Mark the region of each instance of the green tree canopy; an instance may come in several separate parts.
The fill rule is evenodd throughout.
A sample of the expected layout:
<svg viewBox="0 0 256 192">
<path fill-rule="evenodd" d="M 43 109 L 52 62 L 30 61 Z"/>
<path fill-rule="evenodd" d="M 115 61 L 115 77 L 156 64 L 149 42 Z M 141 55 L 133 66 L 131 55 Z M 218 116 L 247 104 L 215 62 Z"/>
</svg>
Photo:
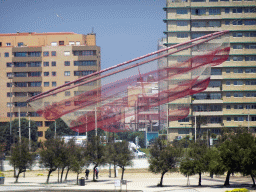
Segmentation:
<svg viewBox="0 0 256 192">
<path fill-rule="evenodd" d="M 151 145 L 150 152 L 151 155 L 149 161 L 150 167 L 149 165 L 149 170 L 154 173 L 161 173 L 161 178 L 160 182 L 158 186 L 162 186 L 164 174 L 168 172 L 169 171 L 171 171 L 176 168 L 176 165 L 178 161 L 179 157 L 179 153 L 171 144 L 160 138 L 158 138 L 158 140 L 157 138 L 152 146 Z"/>
<path fill-rule="evenodd" d="M 57 119 L 56 122 L 56 135 L 59 136 L 72 136 L 77 135 L 77 133 L 68 127 L 65 122 L 61 119 Z M 45 138 L 48 139 L 53 139 L 55 135 L 55 122 L 53 121 L 50 125 L 45 134 Z"/>
<path fill-rule="evenodd" d="M 34 162 L 34 157 L 33 153 L 30 153 L 29 148 L 29 143 L 27 139 L 23 138 L 22 141 L 17 143 L 13 146 L 10 160 L 10 164 L 14 166 L 18 169 L 18 173 L 16 176 L 16 182 L 18 182 L 18 180 L 20 173 L 25 172 L 27 168 L 31 168 Z"/>
</svg>

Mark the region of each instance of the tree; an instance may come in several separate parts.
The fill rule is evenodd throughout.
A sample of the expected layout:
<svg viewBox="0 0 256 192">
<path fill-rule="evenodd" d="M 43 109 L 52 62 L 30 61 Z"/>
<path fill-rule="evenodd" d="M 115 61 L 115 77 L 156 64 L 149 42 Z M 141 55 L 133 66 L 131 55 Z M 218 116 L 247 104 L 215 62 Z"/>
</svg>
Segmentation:
<svg viewBox="0 0 256 192">
<path fill-rule="evenodd" d="M 18 173 L 16 176 L 16 182 L 18 182 L 18 180 L 20 173 L 25 172 L 27 168 L 29 168 L 33 165 L 34 161 L 34 156 L 33 154 L 29 152 L 29 143 L 27 139 L 23 138 L 21 143 L 19 142 L 17 143 L 13 146 L 10 160 L 10 164 L 14 166 L 18 169 Z"/>
<path fill-rule="evenodd" d="M 95 171 L 96 167 L 100 166 L 105 164 L 107 160 L 106 155 L 106 147 L 101 143 L 100 138 L 99 136 L 95 136 L 88 142 L 87 147 L 85 151 L 85 154 L 88 159 L 89 163 L 92 163 L 94 165 L 93 170 L 93 181 L 95 181 Z"/>
<path fill-rule="evenodd" d="M 46 183 L 49 183 L 50 174 L 58 168 L 60 164 L 61 158 L 61 150 L 64 145 L 64 141 L 59 138 L 55 138 L 57 139 L 50 139 L 46 141 L 42 145 L 42 147 L 40 153 L 41 158 L 39 163 L 45 167 L 48 168 L 48 174 L 47 178 Z"/>
<path fill-rule="evenodd" d="M 253 185 L 252 187 L 255 187 L 255 178 L 254 180 L 256 169 L 256 163 L 255 165 L 256 159 L 256 140 L 254 136 L 250 133 L 245 132 L 239 135 L 239 143 L 240 147 L 239 156 L 242 157 L 243 157 L 241 163 L 241 173 L 244 175 L 250 175 L 252 179 Z"/>
<path fill-rule="evenodd" d="M 19 121 L 20 120 L 16 119 L 15 120 L 11 122 L 12 127 L 11 136 L 10 133 L 10 122 L 7 123 L 4 127 L 5 132 L 4 134 L 7 144 L 7 149 L 10 149 L 10 144 L 13 143 L 17 143 L 19 140 Z M 21 121 L 21 136 L 27 138 L 29 138 L 29 120 L 26 119 L 28 118 L 21 118 L 20 123 Z M 36 122 L 31 120 L 30 125 L 31 135 L 31 139 L 32 143 L 36 143 L 38 138 L 38 133 L 37 135 L 38 128 L 36 124 Z M 37 145 L 33 146 L 36 147 L 36 146 Z"/>
<path fill-rule="evenodd" d="M 193 161 L 192 161 L 187 157 L 181 161 L 180 168 L 180 172 L 186 176 L 187 176 L 187 185 L 189 185 L 189 176 L 194 175 L 195 175 L 194 164 L 193 166 Z"/>
<path fill-rule="evenodd" d="M 225 134 L 224 137 L 227 139 L 219 146 L 220 156 L 221 162 L 222 162 L 224 167 L 227 172 L 226 180 L 225 181 L 224 186 L 229 185 L 230 174 L 236 172 L 240 172 L 241 170 L 241 162 L 243 161 L 243 157 L 242 157 L 238 154 L 241 153 L 241 143 L 243 139 L 243 137 L 241 137 L 242 132 L 241 134 L 242 129 L 238 129 L 240 130 L 230 132 Z"/>
<path fill-rule="evenodd" d="M 68 127 L 65 122 L 61 119 L 57 119 L 56 122 L 56 135 L 59 136 L 75 136 L 77 133 Z M 45 134 L 45 138 L 48 139 L 53 139 L 55 135 L 55 122 L 53 121 L 50 125 Z"/>
<path fill-rule="evenodd" d="M 129 143 L 126 141 L 122 141 L 124 142 L 120 142 L 114 143 L 114 154 L 116 157 L 116 162 L 118 166 L 122 169 L 122 173 L 121 180 L 123 180 L 124 173 L 126 165 L 127 166 L 132 165 L 132 160 L 133 156 L 131 151 L 129 149 Z"/>
<path fill-rule="evenodd" d="M 150 153 L 151 155 L 149 161 L 150 167 L 149 165 L 149 170 L 154 173 L 161 173 L 161 177 L 160 182 L 158 185 L 158 186 L 162 186 L 164 174 L 168 172 L 168 171 L 172 171 L 175 168 L 178 161 L 179 156 L 177 151 L 171 144 L 160 138 L 159 138 L 155 140 L 155 142 L 150 149 Z"/>
<path fill-rule="evenodd" d="M 83 168 L 83 167 L 86 163 L 86 157 L 84 156 L 84 152 L 82 147 L 75 146 L 73 149 L 74 155 L 74 156 L 71 161 L 71 170 L 73 170 L 76 174 L 77 172 L 77 185 L 78 183 L 79 174 L 82 172 Z M 89 166 L 88 163 L 87 166 Z"/>
</svg>

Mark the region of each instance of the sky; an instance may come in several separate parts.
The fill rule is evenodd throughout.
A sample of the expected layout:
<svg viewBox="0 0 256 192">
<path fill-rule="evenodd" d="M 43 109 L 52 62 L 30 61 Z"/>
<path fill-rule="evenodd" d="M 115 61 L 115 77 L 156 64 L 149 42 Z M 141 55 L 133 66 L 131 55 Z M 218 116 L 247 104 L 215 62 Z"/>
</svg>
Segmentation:
<svg viewBox="0 0 256 192">
<path fill-rule="evenodd" d="M 157 50 L 157 44 L 158 40 L 165 36 L 163 32 L 167 28 L 162 19 L 165 19 L 165 12 L 163 8 L 166 4 L 166 0 L 0 0 L 0 33 L 33 32 L 41 33 L 42 32 L 74 32 L 80 34 L 87 34 L 92 32 L 96 33 L 96 44 L 101 47 L 101 65 L 103 69 L 146 54 Z"/>
</svg>

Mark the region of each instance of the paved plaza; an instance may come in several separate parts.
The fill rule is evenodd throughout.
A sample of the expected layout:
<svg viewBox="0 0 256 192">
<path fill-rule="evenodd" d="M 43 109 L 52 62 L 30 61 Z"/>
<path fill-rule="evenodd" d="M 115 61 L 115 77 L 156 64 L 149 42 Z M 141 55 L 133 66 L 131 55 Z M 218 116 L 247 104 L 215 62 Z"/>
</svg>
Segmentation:
<svg viewBox="0 0 256 192">
<path fill-rule="evenodd" d="M 251 189 L 250 187 L 252 183 L 251 178 L 247 177 L 236 176 L 232 176 L 230 180 L 230 187 L 224 187 L 223 184 L 226 176 L 222 176 L 211 178 L 207 175 L 203 175 L 202 180 L 202 187 L 197 187 L 198 181 L 198 175 L 190 177 L 190 184 L 191 185 L 187 186 L 187 178 L 179 173 L 167 173 L 164 177 L 163 183 L 165 187 L 159 187 L 155 186 L 160 182 L 160 175 L 153 174 L 149 172 L 145 169 L 128 169 L 125 173 L 124 178 L 127 182 L 127 186 L 125 185 L 122 186 L 122 190 L 129 191 L 158 192 L 162 191 L 181 192 L 183 191 L 188 192 L 224 192 L 227 190 L 231 190 L 235 188 L 246 188 L 251 190 L 249 191 L 256 191 Z M 113 178 L 113 171 L 110 179 L 108 175 L 108 170 L 103 170 L 103 168 L 100 172 L 98 181 L 93 183 L 92 178 L 92 174 L 90 174 L 90 179 L 85 181 L 85 186 L 76 185 L 76 176 L 74 173 L 70 173 L 68 177 L 68 181 L 64 183 L 57 183 L 58 177 L 55 171 L 50 178 L 49 184 L 45 184 L 46 180 L 47 172 L 35 171 L 27 172 L 25 178 L 23 178 L 23 174 L 20 175 L 19 182 L 15 183 L 15 179 L 11 176 L 12 172 L 6 172 L 10 175 L 5 178 L 5 184 L 0 186 L 0 191 L 33 191 L 37 190 L 42 191 L 78 191 L 117 191 L 121 189 L 121 187 L 115 187 L 115 181 L 119 179 L 120 181 L 121 174 L 119 169 L 119 174 L 117 178 Z M 80 177 L 85 175 L 81 174 Z"/>
</svg>

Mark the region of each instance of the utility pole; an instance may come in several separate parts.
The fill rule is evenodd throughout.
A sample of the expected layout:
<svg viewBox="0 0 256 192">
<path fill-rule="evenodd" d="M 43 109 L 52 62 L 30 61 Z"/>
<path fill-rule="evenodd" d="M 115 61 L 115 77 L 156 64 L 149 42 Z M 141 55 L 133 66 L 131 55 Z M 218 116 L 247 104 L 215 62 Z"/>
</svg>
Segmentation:
<svg viewBox="0 0 256 192">
<path fill-rule="evenodd" d="M 55 121 L 55 136 L 54 136 L 56 140 L 56 119 Z"/>
<path fill-rule="evenodd" d="M 97 136 L 97 107 L 95 105 L 95 136 Z"/>
<path fill-rule="evenodd" d="M 29 117 L 29 151 L 31 151 L 31 125 L 30 114 Z"/>
<path fill-rule="evenodd" d="M 19 118 L 19 141 L 21 145 L 21 128 L 20 115 L 20 108 L 18 108 Z"/>
<path fill-rule="evenodd" d="M 195 117 L 195 143 L 196 141 L 196 131 L 197 125 L 196 118 L 196 114 Z"/>
</svg>

